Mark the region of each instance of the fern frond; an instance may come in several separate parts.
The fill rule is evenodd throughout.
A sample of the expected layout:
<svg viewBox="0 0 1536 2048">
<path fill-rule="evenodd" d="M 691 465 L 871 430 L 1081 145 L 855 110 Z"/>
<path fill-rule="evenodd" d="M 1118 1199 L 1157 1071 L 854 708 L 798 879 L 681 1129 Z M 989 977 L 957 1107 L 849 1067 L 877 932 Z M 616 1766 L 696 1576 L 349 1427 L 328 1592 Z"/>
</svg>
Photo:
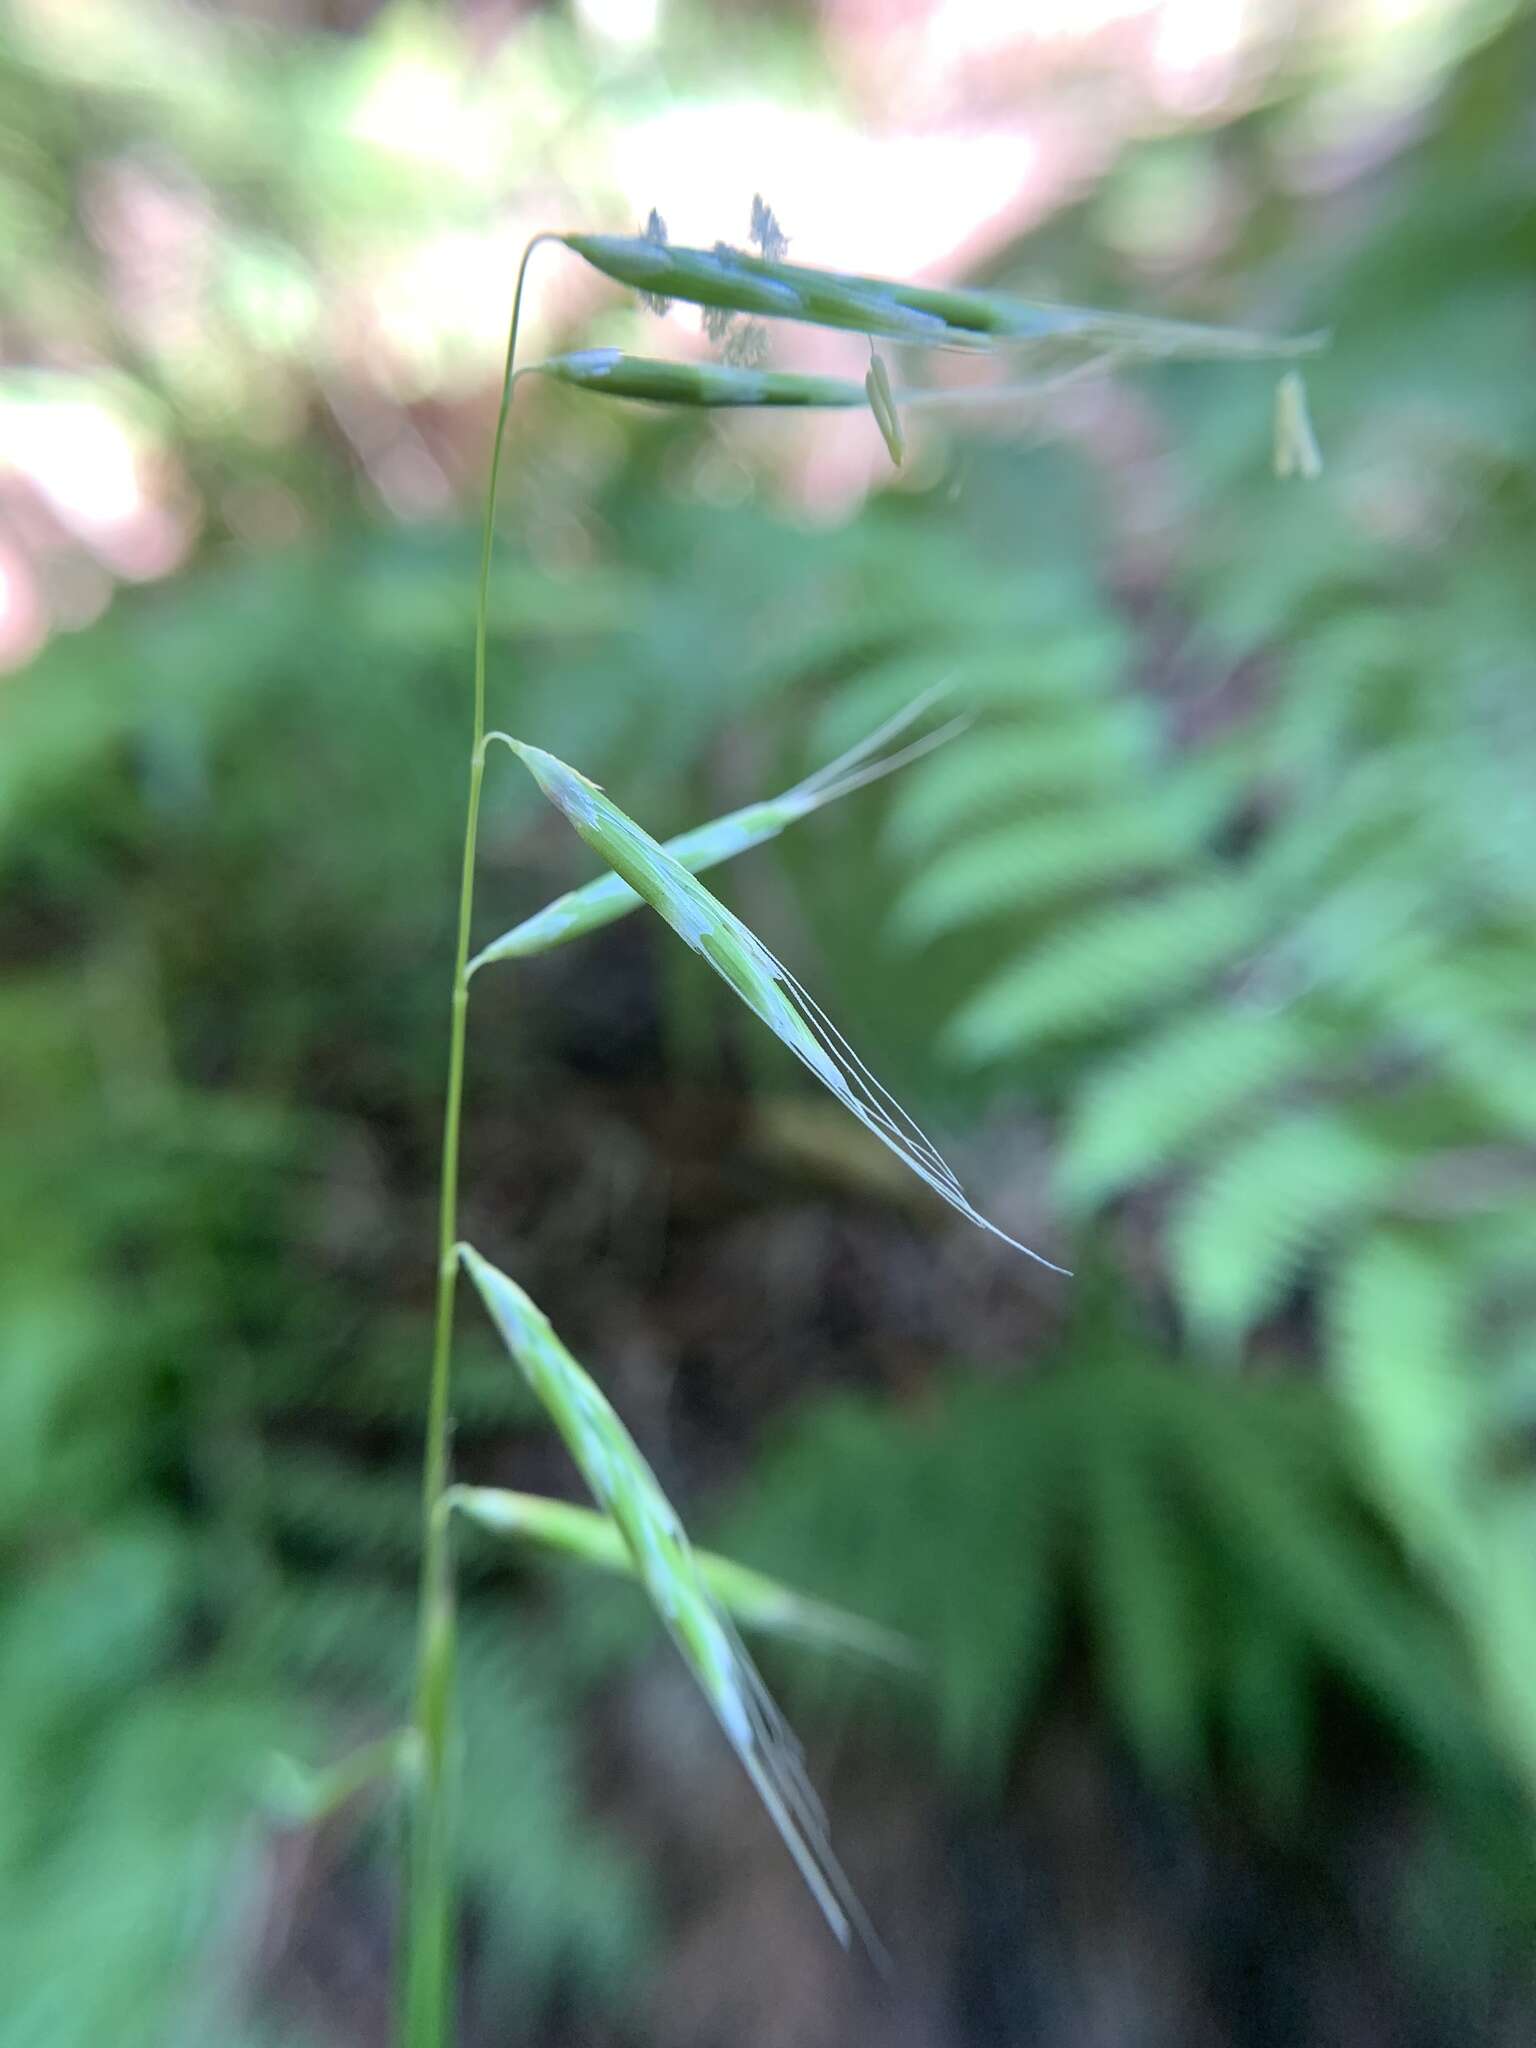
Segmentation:
<svg viewBox="0 0 1536 2048">
<path fill-rule="evenodd" d="M 1494 1419 L 1486 1375 L 1479 1371 L 1468 1261 L 1448 1258 L 1426 1234 L 1380 1231 L 1365 1241 L 1341 1267 L 1330 1299 L 1333 1372 L 1357 1435 L 1365 1471 L 1405 1542 L 1440 1581 L 1462 1619 L 1505 1750 L 1529 1786 L 1536 1783 L 1536 1710 L 1529 1675 L 1536 1666 L 1536 1607 L 1531 1598 L 1532 1537 L 1536 1530 L 1536 1488 L 1525 1473 L 1502 1473 L 1493 1465 Z"/>
<path fill-rule="evenodd" d="M 1403 1161 L 1355 1128 L 1347 1116 L 1319 1110 L 1303 1112 L 1272 1122 L 1226 1152 L 1193 1190 L 1172 1222 L 1170 1250 L 1172 1276 L 1195 1331 L 1209 1343 L 1232 1346 L 1278 1304 L 1310 1251 L 1350 1222 L 1363 1218 L 1398 1183 Z"/>
<path fill-rule="evenodd" d="M 1046 800 L 1070 797 L 1087 801 L 1124 789 L 1136 771 L 1149 769 L 1155 758 L 1157 726 L 1146 706 L 1121 700 L 1067 704 L 1032 721 L 983 727 L 950 746 L 946 755 L 901 787 L 892 800 L 885 841 L 892 854 L 908 862 L 924 857 L 949 836 L 1003 813 L 1028 812 Z"/>
<path fill-rule="evenodd" d="M 1119 802 L 1091 803 L 985 831 L 929 856 L 916 879 L 897 901 L 892 918 L 893 934 L 908 944 L 921 944 L 1000 914 L 1031 912 L 1092 888 L 1133 887 L 1152 878 L 1177 874 L 1208 839 L 1230 801 L 1232 792 L 1207 776 L 1174 775 L 1156 799 L 1127 807 Z"/>
<path fill-rule="evenodd" d="M 1284 1618 L 1304 1642 L 1348 1677 L 1436 1767 L 1461 1769 L 1477 1749 L 1475 1705 L 1467 1681 L 1436 1608 L 1397 1573 L 1359 1523 L 1359 1500 L 1339 1462 L 1326 1407 L 1284 1398 L 1293 1390 L 1277 1389 L 1269 1400 L 1213 1400 L 1210 1385 L 1180 1375 L 1165 1397 L 1182 1419 L 1178 1440 L 1185 1485 L 1232 1576 L 1265 1587 L 1258 1609 Z"/>
<path fill-rule="evenodd" d="M 941 678 L 949 678 L 955 706 L 988 717 L 1071 718 L 1086 707 L 1114 703 L 1116 678 L 1124 673 L 1129 653 L 1127 634 L 1110 618 L 1060 617 L 1061 607 L 1048 589 L 978 570 L 972 561 L 955 562 L 928 630 L 910 634 L 916 648 L 886 653 L 887 635 L 880 634 L 881 657 L 834 693 L 814 727 L 816 747 L 835 753 Z M 907 586 L 888 590 L 893 565 L 886 564 L 881 595 L 901 609 L 935 586 L 934 564 L 914 563 Z"/>
<path fill-rule="evenodd" d="M 844 1400 L 820 1404 L 758 1473 L 732 1525 L 729 1543 L 926 1643 L 934 1695 L 861 1692 L 869 1710 L 928 1709 L 951 1766 L 974 1782 L 996 1782 L 1052 1677 L 1069 1630 L 1083 1629 L 1096 1687 L 1114 1726 L 1146 1769 L 1185 1776 L 1231 1762 L 1270 1805 L 1293 1793 L 1308 1771 L 1312 1700 L 1325 1670 L 1373 1703 L 1419 1753 L 1439 1766 L 1476 1753 L 1473 1699 L 1440 1613 L 1406 1575 L 1370 1519 L 1325 1397 L 1316 1389 L 1200 1377 L 1112 1354 L 1087 1336 L 1062 1369 L 1023 1383 L 956 1381 L 918 1418 Z M 828 1665 L 800 1675 L 799 1683 L 834 1673 L 845 1688 L 857 1673 Z"/>
<path fill-rule="evenodd" d="M 1317 1054 L 1317 1040 L 1304 1021 L 1292 1012 L 1236 1004 L 1184 1014 L 1094 1071 L 1070 1109 L 1062 1147 L 1059 1184 L 1064 1198 L 1078 1209 L 1090 1209 L 1134 1185 L 1164 1174 L 1224 1123 L 1304 1074 Z"/>
<path fill-rule="evenodd" d="M 1530 1056 L 1531 993 L 1518 960 L 1470 954 L 1463 957 L 1433 956 L 1416 960 L 1405 969 L 1388 971 L 1376 990 L 1373 1009 L 1389 1042 L 1404 1043 L 1466 1089 L 1495 1128 L 1503 1127 L 1511 1137 L 1536 1138 L 1536 1062 Z"/>
<path fill-rule="evenodd" d="M 1440 1562 L 1472 1563 L 1464 1551 L 1472 1530 L 1465 1511 L 1467 1489 L 1475 1484 L 1474 1456 L 1478 1434 L 1467 1352 L 1472 1332 L 1466 1276 L 1438 1254 L 1430 1242 L 1398 1232 L 1376 1231 L 1342 1261 L 1330 1293 L 1330 1351 L 1334 1384 L 1359 1437 L 1367 1469 L 1406 1541 Z"/>
<path fill-rule="evenodd" d="M 1161 1444 L 1141 1426 L 1144 1417 L 1122 1406 L 1106 1410 L 1102 1418 L 1103 1435 L 1086 1463 L 1084 1505 L 1088 1526 L 1084 1562 L 1107 1695 L 1136 1752 L 1154 1772 L 1187 1777 L 1202 1759 L 1206 1737 L 1205 1613 L 1198 1572 L 1165 1465 L 1159 1470 Z"/>
<path fill-rule="evenodd" d="M 1218 876 L 1185 884 L 1145 900 L 1090 911 L 1043 941 L 1030 957 L 1012 964 L 965 1003 L 952 1020 L 946 1039 L 951 1050 L 965 1062 L 980 1064 L 1010 1056 L 1039 1041 L 1127 1021 L 1202 986 L 1255 942 L 1264 928 L 1260 907 L 1250 892 L 1232 877 Z"/>
</svg>

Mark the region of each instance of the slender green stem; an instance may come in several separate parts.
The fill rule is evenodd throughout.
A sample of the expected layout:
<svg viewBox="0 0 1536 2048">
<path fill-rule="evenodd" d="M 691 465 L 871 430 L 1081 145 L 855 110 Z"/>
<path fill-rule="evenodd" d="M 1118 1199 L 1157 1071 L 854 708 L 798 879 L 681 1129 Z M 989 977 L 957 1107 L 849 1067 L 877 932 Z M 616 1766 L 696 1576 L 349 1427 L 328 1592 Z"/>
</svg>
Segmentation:
<svg viewBox="0 0 1536 2048">
<path fill-rule="evenodd" d="M 401 2035 L 404 2048 L 441 2048 L 453 2038 L 455 1895 L 452 1846 L 454 1605 L 449 1517 L 439 1506 L 450 1480 L 450 1367 L 457 1271 L 457 1202 L 476 846 L 485 757 L 488 596 L 501 458 L 514 380 L 513 363 L 527 266 L 543 235 L 530 241 L 518 269 L 484 513 L 475 628 L 473 727 L 451 1003 L 450 1042 L 442 1144 L 436 1309 L 423 1471 L 423 1525 L 415 1717 L 422 1767 L 411 1818 Z"/>
</svg>

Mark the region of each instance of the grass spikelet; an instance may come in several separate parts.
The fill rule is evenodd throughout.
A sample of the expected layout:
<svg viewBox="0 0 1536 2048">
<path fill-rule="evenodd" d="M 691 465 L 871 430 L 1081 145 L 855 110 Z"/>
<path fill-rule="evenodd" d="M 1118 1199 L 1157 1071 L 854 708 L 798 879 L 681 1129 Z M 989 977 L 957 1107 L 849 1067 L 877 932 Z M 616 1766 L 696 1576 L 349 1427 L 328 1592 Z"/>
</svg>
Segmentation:
<svg viewBox="0 0 1536 2048">
<path fill-rule="evenodd" d="M 776 317 L 938 347 L 974 349 L 1006 345 L 1024 352 L 1042 367 L 1063 368 L 1085 360 L 1267 358 L 1311 353 L 1325 344 L 1322 336 L 1291 338 L 1044 303 L 992 292 L 926 287 L 858 274 L 810 268 L 717 245 L 713 250 L 659 245 L 644 238 L 571 234 L 557 238 L 601 273 L 645 294 L 667 297 L 723 312 Z"/>
<path fill-rule="evenodd" d="M 600 272 L 643 293 L 685 301 L 716 312 L 795 319 L 826 326 L 940 344 L 949 339 L 945 321 L 899 301 L 884 284 L 750 256 L 721 244 L 714 249 L 661 247 L 635 238 L 576 234 L 562 237 L 566 245 Z"/>
<path fill-rule="evenodd" d="M 608 865 L 657 911 L 689 947 L 705 958 L 746 1004 L 857 1119 L 957 1211 L 1041 1265 L 1060 1273 L 1068 1271 L 1008 1235 L 973 1207 L 952 1170 L 922 1130 L 871 1073 L 811 997 L 753 933 L 664 848 L 615 805 L 599 787 L 546 751 L 498 734 L 524 762 L 543 791 Z"/>
<path fill-rule="evenodd" d="M 1315 480 L 1322 474 L 1323 460 L 1310 417 L 1304 380 L 1299 372 L 1291 371 L 1280 378 L 1275 394 L 1273 463 L 1275 475 L 1282 479 L 1295 475 L 1307 481 Z"/>
<path fill-rule="evenodd" d="M 787 372 L 772 372 L 734 363 L 699 363 L 634 356 L 612 348 L 593 348 L 550 358 L 518 374 L 542 374 L 582 389 L 641 402 L 702 408 L 784 407 L 807 408 L 853 408 L 866 404 L 865 390 L 850 380 Z"/>
<path fill-rule="evenodd" d="M 885 364 L 878 354 L 872 350 L 870 368 L 866 376 L 866 390 L 870 406 L 893 463 L 899 467 L 904 459 L 905 440 Z"/>
<path fill-rule="evenodd" d="M 959 717 L 881 761 L 870 759 L 879 749 L 912 725 L 943 691 L 944 685 L 924 693 L 839 758 L 783 794 L 723 816 L 666 842 L 665 851 L 693 874 L 703 871 L 775 838 L 792 823 L 928 753 L 961 730 L 969 721 Z M 643 898 L 612 870 L 577 890 L 567 892 L 481 950 L 469 964 L 469 974 L 497 960 L 529 957 L 599 929 L 641 907 Z"/>
<path fill-rule="evenodd" d="M 516 1283 L 466 1244 L 458 1254 L 512 1355 L 557 1427 L 600 1508 L 618 1529 L 637 1575 L 708 1702 L 834 1933 L 845 1947 L 856 1930 L 878 1956 L 878 1946 L 830 1846 L 824 1815 L 806 1776 L 801 1751 L 777 1710 L 692 1550 L 683 1528 L 650 1468 L 600 1389 L 560 1342 L 546 1317 Z"/>
<path fill-rule="evenodd" d="M 693 1561 L 710 1592 L 742 1626 L 820 1647 L 860 1654 L 900 1668 L 913 1668 L 919 1662 L 915 1648 L 902 1636 L 829 1604 L 796 1592 L 768 1576 L 708 1551 L 693 1549 Z M 445 1505 L 497 1535 L 531 1542 L 610 1572 L 634 1575 L 635 1563 L 619 1527 L 608 1516 L 564 1502 L 507 1490 L 458 1485 L 444 1496 Z"/>
</svg>

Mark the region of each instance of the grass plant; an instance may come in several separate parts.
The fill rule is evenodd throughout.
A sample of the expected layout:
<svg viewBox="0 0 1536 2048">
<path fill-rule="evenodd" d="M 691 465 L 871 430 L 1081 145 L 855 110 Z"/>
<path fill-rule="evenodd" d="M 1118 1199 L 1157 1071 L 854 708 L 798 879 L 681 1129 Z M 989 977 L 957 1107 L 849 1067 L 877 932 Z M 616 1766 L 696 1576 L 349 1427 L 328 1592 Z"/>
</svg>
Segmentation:
<svg viewBox="0 0 1536 2048">
<path fill-rule="evenodd" d="M 955 1209 L 1054 1271 L 1062 1271 L 979 1214 L 930 1140 L 878 1082 L 808 994 L 753 933 L 696 879 L 696 871 L 725 860 L 936 743 L 947 728 L 882 759 L 878 753 L 929 707 L 913 707 L 796 789 L 661 846 L 586 776 L 529 742 L 487 729 L 487 655 L 490 570 L 507 419 L 517 377 L 534 371 L 603 397 L 695 407 L 868 407 L 894 461 L 902 459 L 904 394 L 893 389 L 875 341 L 998 352 L 1029 377 L 1175 357 L 1243 358 L 1304 353 L 1318 344 L 1028 302 L 1001 294 L 932 288 L 784 263 L 782 235 L 760 200 L 753 209 L 759 253 L 671 248 L 655 215 L 644 237 L 538 236 L 524 254 L 515 289 L 484 512 L 476 618 L 468 787 L 453 970 L 441 1172 L 437 1297 L 422 1481 L 423 1544 L 414 1724 L 405 1741 L 385 1745 L 337 1781 L 348 1788 L 379 1763 L 402 1770 L 412 1811 L 401 2006 L 404 2048 L 443 2048 L 453 2035 L 457 1745 L 454 1710 L 455 1611 L 451 1543 L 453 1513 L 632 1572 L 661 1616 L 837 1938 L 879 1947 L 835 1858 L 797 1746 L 765 1692 L 730 1617 L 890 1655 L 900 1649 L 877 1632 L 691 1547 L 678 1517 L 615 1411 L 516 1282 L 458 1235 L 458 1186 L 470 982 L 481 967 L 565 943 L 647 902 L 851 1112 Z M 659 308 L 676 299 L 702 306 L 712 334 L 739 317 L 771 316 L 864 334 L 872 362 L 864 384 L 725 363 L 658 361 L 610 349 L 578 351 L 520 370 L 513 367 L 530 255 L 541 242 L 556 242 Z M 455 1484 L 450 1470 L 451 1358 L 457 1278 L 464 1271 L 572 1454 L 596 1502 L 596 1514 Z M 483 787 L 491 741 L 503 740 L 610 871 L 472 955 L 476 850 Z"/>
</svg>

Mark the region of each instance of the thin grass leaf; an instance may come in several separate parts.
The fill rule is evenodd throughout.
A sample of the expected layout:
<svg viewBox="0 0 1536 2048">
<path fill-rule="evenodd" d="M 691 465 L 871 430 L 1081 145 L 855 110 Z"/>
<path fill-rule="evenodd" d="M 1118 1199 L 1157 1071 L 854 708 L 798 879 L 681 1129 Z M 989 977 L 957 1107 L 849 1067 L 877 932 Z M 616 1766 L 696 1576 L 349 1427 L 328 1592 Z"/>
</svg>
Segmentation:
<svg viewBox="0 0 1536 2048">
<path fill-rule="evenodd" d="M 948 687 L 943 683 L 926 691 L 863 740 L 787 792 L 709 822 L 665 843 L 668 854 L 691 872 L 698 873 L 771 840 L 796 821 L 927 754 L 963 730 L 969 721 L 959 717 L 881 761 L 869 758 L 914 723 Z M 468 965 L 470 975 L 495 960 L 529 957 L 599 929 L 639 908 L 644 899 L 617 874 L 611 871 L 579 889 L 567 892 L 481 950 Z"/>
<path fill-rule="evenodd" d="M 899 1634 L 822 1601 L 795 1592 L 769 1576 L 713 1553 L 695 1549 L 692 1558 L 709 1590 L 741 1625 L 826 1648 L 851 1651 L 897 1667 L 912 1668 L 919 1662 L 915 1647 Z M 563 1502 L 513 1491 L 460 1485 L 450 1489 L 445 1502 L 479 1525 L 501 1536 L 525 1539 L 607 1571 L 630 1575 L 635 1570 L 632 1554 L 617 1524 L 606 1516 Z"/>
<path fill-rule="evenodd" d="M 584 776 L 541 749 L 496 733 L 521 758 L 544 792 L 578 832 L 626 882 L 651 904 L 685 943 L 707 960 L 745 1003 L 857 1119 L 957 1211 L 1041 1265 L 1060 1273 L 1067 1271 L 1011 1237 L 973 1207 L 952 1170 L 923 1131 L 874 1076 L 811 997 L 756 936 L 671 855 Z"/>
<path fill-rule="evenodd" d="M 557 356 L 527 367 L 519 375 L 541 374 L 585 390 L 645 403 L 707 408 L 779 407 L 804 408 L 855 408 L 867 403 L 864 388 L 848 380 L 825 376 L 763 370 L 742 365 L 677 361 L 636 356 L 611 348 L 593 348 Z"/>
<path fill-rule="evenodd" d="M 1270 358 L 1311 353 L 1325 344 L 1322 336 L 1289 338 L 1035 302 L 1004 294 L 929 287 L 772 261 L 719 244 L 712 250 L 664 246 L 643 238 L 574 234 L 557 238 L 600 272 L 643 293 L 721 310 L 781 318 L 934 346 L 973 349 L 1007 345 L 1024 351 L 1042 367 L 1063 368 L 1082 361 L 1188 358 Z"/>
<path fill-rule="evenodd" d="M 619 1530 L 636 1573 L 704 1695 L 830 1926 L 845 1948 L 856 1930 L 877 1958 L 879 1946 L 830 1847 L 826 1819 L 805 1773 L 802 1753 L 770 1697 L 653 1473 L 601 1390 L 560 1342 L 544 1314 L 512 1280 L 466 1244 L 458 1253 L 505 1342 L 554 1422 L 599 1506 Z"/>
</svg>

